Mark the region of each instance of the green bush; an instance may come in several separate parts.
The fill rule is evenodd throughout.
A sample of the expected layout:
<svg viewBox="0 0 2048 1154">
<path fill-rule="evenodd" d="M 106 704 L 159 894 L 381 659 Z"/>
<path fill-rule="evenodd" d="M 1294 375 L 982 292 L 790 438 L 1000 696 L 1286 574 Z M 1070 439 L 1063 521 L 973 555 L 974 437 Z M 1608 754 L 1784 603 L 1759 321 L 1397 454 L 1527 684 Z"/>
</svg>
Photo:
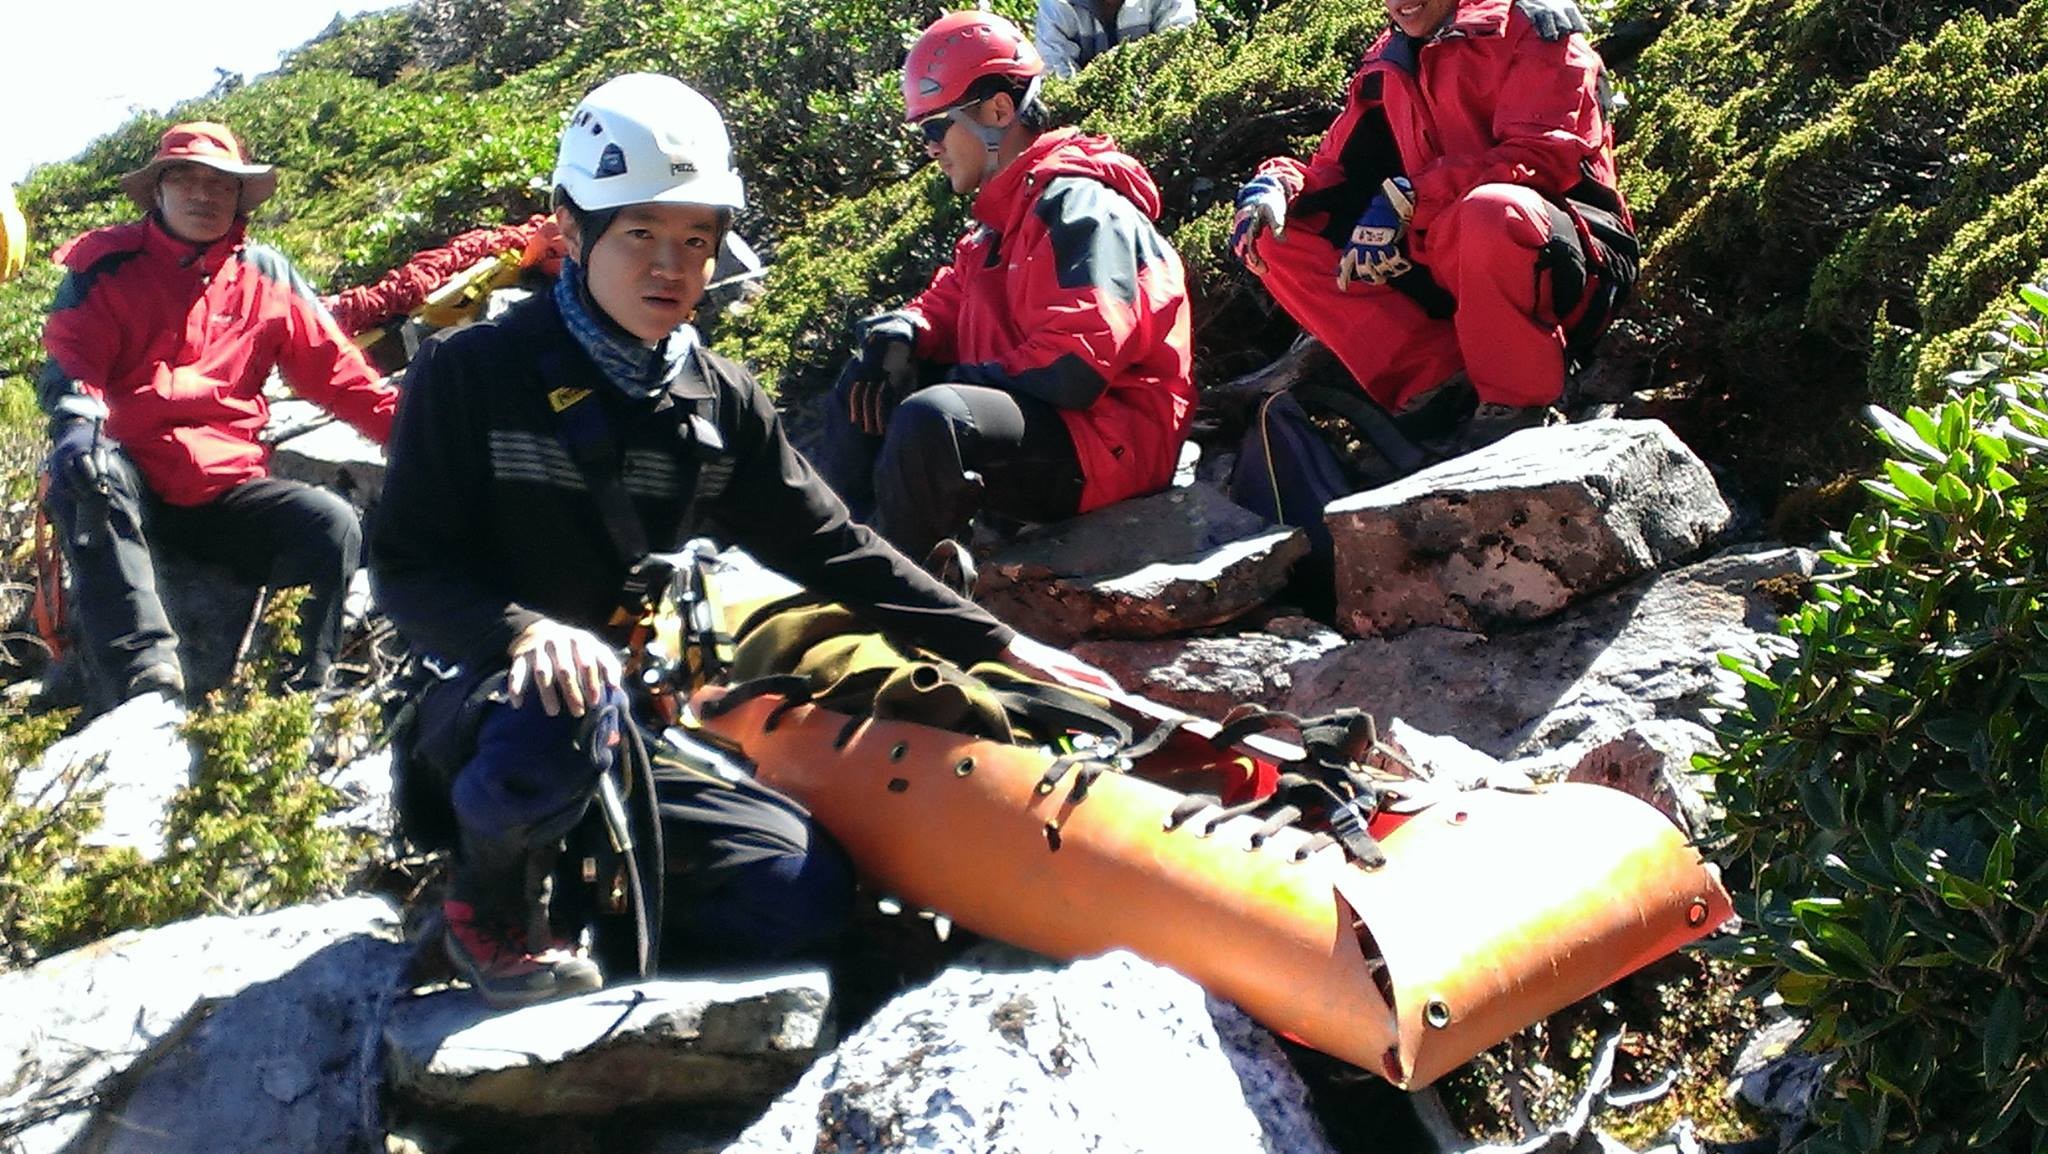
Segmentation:
<svg viewBox="0 0 2048 1154">
<path fill-rule="evenodd" d="M 79 839 L 96 821 L 99 797 L 79 791 L 25 806 L 14 801 L 13 782 L 21 766 L 38 757 L 71 719 L 68 713 L 33 716 L 0 715 L 0 924 L 0 959 L 21 964 L 126 929 L 163 924 L 206 913 L 242 913 L 273 909 L 338 892 L 370 848 L 354 836 L 321 824 L 340 799 L 312 763 L 316 727 L 310 695 L 270 696 L 244 684 L 216 695 L 194 712 L 182 731 L 199 756 L 192 784 L 175 795 L 166 810 L 163 856 L 146 862 L 131 849 L 84 848 Z M 360 749 L 360 735 L 321 734 L 325 745 Z M 361 709 L 338 713 L 350 727 L 370 724 Z"/>
<path fill-rule="evenodd" d="M 2048 1141 L 2048 663 L 2048 288 L 2025 288 L 2026 316 L 2009 316 L 1979 367 L 1952 376 L 1950 399 L 1897 416 L 1872 410 L 1888 459 L 1868 488 L 1875 501 L 1823 556 L 1830 569 L 1783 627 L 1792 649 L 1763 667 L 1728 658 L 1746 682 L 1744 706 L 1724 720 L 1716 789 L 1726 806 L 1733 867 L 1753 876 L 1738 953 L 1767 972 L 1778 993 L 1811 1021 L 1806 1046 L 1842 1051 L 1823 1132 L 1803 1147 L 1812 1154 L 1857 1151 L 2041 1150 Z"/>
<path fill-rule="evenodd" d="M 2048 139 L 2038 129 L 2048 110 L 2048 0 L 1948 0 L 1918 5 L 1877 5 L 1858 0 L 1801 0 L 1788 4 L 1751 1 L 1694 8 L 1676 16 L 1620 77 L 1631 104 L 1621 117 L 1623 184 L 1648 242 L 1642 309 L 1671 327 L 1669 354 L 1694 377 L 1686 385 L 1713 406 L 1714 426 L 1692 432 L 1693 446 L 1763 493 L 1789 482 L 1823 479 L 1869 458 L 1853 415 L 1868 400 L 1899 407 L 1938 396 L 1941 375 L 1993 325 L 2011 288 L 2042 269 Z M 1802 421 L 1775 420 L 1787 396 L 1800 397 Z"/>
</svg>

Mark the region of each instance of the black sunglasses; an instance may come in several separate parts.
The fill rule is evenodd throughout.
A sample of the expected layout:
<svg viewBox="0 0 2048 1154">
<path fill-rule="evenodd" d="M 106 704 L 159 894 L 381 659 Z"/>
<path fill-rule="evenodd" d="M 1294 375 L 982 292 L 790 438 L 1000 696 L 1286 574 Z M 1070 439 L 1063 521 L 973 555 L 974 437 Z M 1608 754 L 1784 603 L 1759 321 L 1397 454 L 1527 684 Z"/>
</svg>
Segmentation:
<svg viewBox="0 0 2048 1154">
<path fill-rule="evenodd" d="M 954 122 L 955 115 L 979 104 L 982 100 L 974 100 L 950 107 L 918 122 L 917 129 L 924 144 L 928 146 L 938 145 L 944 140 Z"/>
</svg>

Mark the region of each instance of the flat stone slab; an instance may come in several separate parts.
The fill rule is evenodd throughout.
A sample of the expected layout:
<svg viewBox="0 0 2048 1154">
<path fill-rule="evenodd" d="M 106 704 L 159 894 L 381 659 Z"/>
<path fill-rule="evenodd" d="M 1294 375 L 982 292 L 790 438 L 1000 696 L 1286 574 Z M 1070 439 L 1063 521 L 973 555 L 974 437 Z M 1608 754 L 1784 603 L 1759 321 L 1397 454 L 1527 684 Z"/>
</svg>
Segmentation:
<svg viewBox="0 0 2048 1154">
<path fill-rule="evenodd" d="M 1256 632 L 1212 637 L 1083 641 L 1072 648 L 1076 656 L 1107 671 L 1127 690 L 1203 717 L 1219 719 L 1241 703 L 1280 709 L 1292 686 L 1291 667 L 1305 664 L 1346 644 L 1346 638 L 1309 618 L 1287 617 L 1273 619 Z"/>
<path fill-rule="evenodd" d="M 983 561 L 974 599 L 1002 619 L 1050 643 L 1065 645 L 1085 637 L 1156 637 L 1227 622 L 1265 602 L 1282 588 L 1294 563 L 1308 552 L 1305 533 L 1275 525 L 1231 502 L 1210 486 L 1197 484 L 1119 503 L 1055 525 L 1043 527 L 993 552 Z"/>
<path fill-rule="evenodd" d="M 829 977 L 821 970 L 805 970 L 746 978 L 656 981 L 627 985 L 508 1012 L 491 1011 L 473 992 L 451 992 L 403 1001 L 395 1007 L 383 1035 L 388 1085 L 393 1094 L 422 1111 L 530 1116 L 598 1116 L 633 1107 L 759 1108 L 781 1094 L 831 1042 Z"/>
<path fill-rule="evenodd" d="M 82 838 L 82 844 L 97 848 L 131 848 L 145 860 L 154 860 L 163 853 L 162 825 L 167 808 L 175 793 L 189 785 L 196 757 L 179 729 L 187 718 L 185 710 L 155 693 L 128 701 L 94 720 L 78 733 L 51 745 L 36 765 L 21 767 L 14 782 L 16 803 L 52 811 L 78 804 L 77 799 L 96 792 L 100 797 L 99 821 Z"/>
<path fill-rule="evenodd" d="M 1703 463 L 1661 421 L 1598 420 L 1529 430 L 1393 483 L 1331 502 L 1324 516 L 1335 546 L 1338 627 L 1354 637 L 1393 636 L 1424 625 L 1474 631 L 1551 616 L 1572 602 L 1694 555 L 1727 527 L 1732 515 Z"/>
</svg>

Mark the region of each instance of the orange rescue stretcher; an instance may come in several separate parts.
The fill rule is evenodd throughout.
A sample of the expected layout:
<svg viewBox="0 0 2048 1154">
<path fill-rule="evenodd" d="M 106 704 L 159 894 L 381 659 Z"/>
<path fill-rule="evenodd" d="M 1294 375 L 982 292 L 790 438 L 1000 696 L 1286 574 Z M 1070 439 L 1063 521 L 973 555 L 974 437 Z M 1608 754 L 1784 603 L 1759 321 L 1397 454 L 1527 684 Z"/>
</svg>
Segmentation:
<svg viewBox="0 0 2048 1154">
<path fill-rule="evenodd" d="M 1601 785 L 1559 784 L 1524 792 L 1443 790 L 1419 781 L 1369 823 L 1386 861 L 1364 865 L 1329 837 L 1212 807 L 1189 812 L 1189 794 L 1147 778 L 1184 779 L 1205 769 L 1180 741 L 1123 772 L 1062 775 L 1053 753 L 900 721 L 856 718 L 778 696 L 706 687 L 694 695 L 687 720 L 698 735 L 750 761 L 759 779 L 806 804 L 869 879 L 900 899 L 939 911 L 973 931 L 1062 959 L 1124 948 L 1181 972 L 1281 1034 L 1409 1088 L 1425 1085 L 1526 1026 L 1708 933 L 1732 916 L 1728 893 L 1677 828 L 1649 804 Z M 1243 778 L 1242 750 L 1216 754 L 1215 778 Z"/>
</svg>

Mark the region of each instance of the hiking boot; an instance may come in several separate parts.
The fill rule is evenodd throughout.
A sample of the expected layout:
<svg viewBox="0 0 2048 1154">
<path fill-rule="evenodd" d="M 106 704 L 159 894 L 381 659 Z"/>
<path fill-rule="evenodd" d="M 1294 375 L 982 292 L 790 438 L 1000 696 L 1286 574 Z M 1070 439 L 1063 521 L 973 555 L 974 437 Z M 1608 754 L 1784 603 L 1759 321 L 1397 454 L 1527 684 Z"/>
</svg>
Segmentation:
<svg viewBox="0 0 2048 1154">
<path fill-rule="evenodd" d="M 1516 432 L 1548 425 L 1553 417 L 1553 410 L 1547 406 L 1518 407 L 1492 403 L 1480 403 L 1454 439 L 1457 453 L 1467 453 L 1494 443 Z"/>
<path fill-rule="evenodd" d="M 442 906 L 446 929 L 442 939 L 448 956 L 458 972 L 493 1009 L 513 1008 L 598 989 L 604 984 L 597 965 L 569 943 L 554 940 L 537 953 L 528 949 L 525 929 L 491 924 L 469 903 L 449 898 Z"/>
<path fill-rule="evenodd" d="M 976 563 L 966 546 L 954 539 L 949 538 L 940 540 L 926 559 L 923 568 L 942 584 L 962 597 L 971 600 L 978 575 Z"/>
<path fill-rule="evenodd" d="M 1409 399 L 1391 414 L 1395 424 L 1406 438 L 1416 444 L 1440 442 L 1451 437 L 1470 420 L 1478 403 L 1477 395 L 1467 374 L 1460 370 L 1428 390 Z"/>
<path fill-rule="evenodd" d="M 131 700 L 153 692 L 174 703 L 181 703 L 185 693 L 185 684 L 181 669 L 175 664 L 158 662 L 148 665 L 129 679 L 122 696 L 123 701 Z"/>
</svg>

